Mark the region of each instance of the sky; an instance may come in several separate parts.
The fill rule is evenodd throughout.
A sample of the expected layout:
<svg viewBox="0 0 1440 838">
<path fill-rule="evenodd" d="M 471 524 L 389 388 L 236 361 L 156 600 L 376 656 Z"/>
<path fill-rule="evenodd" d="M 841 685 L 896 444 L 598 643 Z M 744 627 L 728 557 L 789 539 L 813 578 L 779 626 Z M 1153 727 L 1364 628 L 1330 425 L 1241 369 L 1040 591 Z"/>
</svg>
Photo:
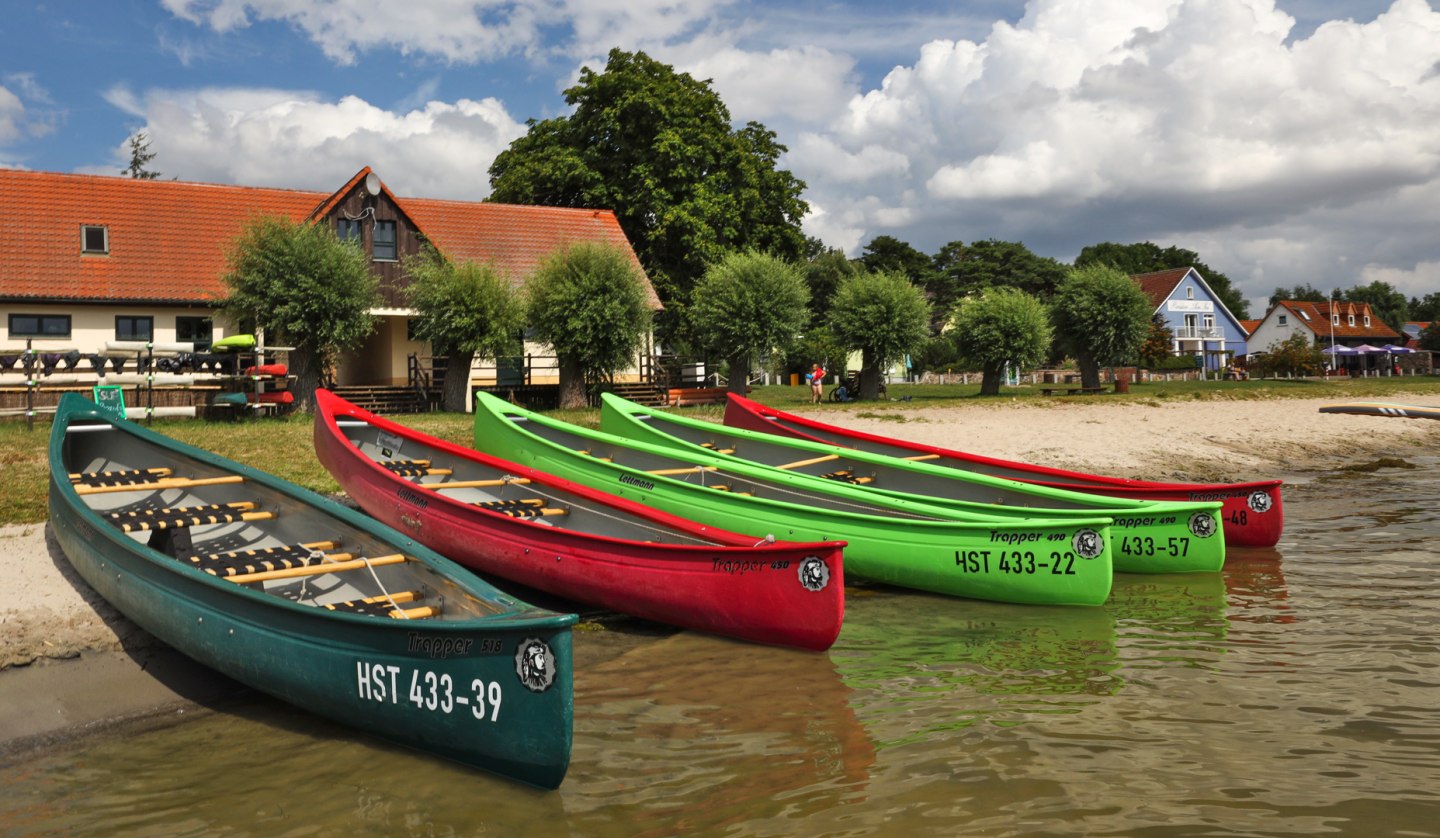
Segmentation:
<svg viewBox="0 0 1440 838">
<path fill-rule="evenodd" d="M 129 161 L 128 139 L 144 131 L 163 178 L 332 191 L 367 164 L 398 195 L 480 201 L 489 194 L 488 165 L 533 120 L 567 114 L 563 93 L 584 66 L 600 71 L 610 48 L 639 51 L 714 85 L 737 124 L 759 120 L 789 149 L 780 163 L 807 184 L 805 232 L 856 257 L 877 235 L 893 236 L 931 255 L 947 243 L 1000 238 L 1069 263 L 1089 243 L 1146 241 L 1189 249 L 1233 280 L 1258 318 L 1275 288 L 1308 284 L 1324 292 L 1383 280 L 1413 298 L 1440 291 L 1440 12 L 1431 0 L 769 0 L 352 0 L 10 0 L 0 22 L 0 167 L 118 175 Z"/>
</svg>

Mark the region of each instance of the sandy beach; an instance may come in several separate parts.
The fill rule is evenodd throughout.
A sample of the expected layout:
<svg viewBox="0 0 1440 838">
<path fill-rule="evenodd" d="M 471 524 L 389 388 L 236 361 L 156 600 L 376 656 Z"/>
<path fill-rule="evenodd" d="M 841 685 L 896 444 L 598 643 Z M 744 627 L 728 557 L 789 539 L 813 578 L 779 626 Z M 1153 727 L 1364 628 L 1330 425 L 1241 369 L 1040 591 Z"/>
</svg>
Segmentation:
<svg viewBox="0 0 1440 838">
<path fill-rule="evenodd" d="M 835 424 L 1005 458 L 1137 478 L 1209 481 L 1278 477 L 1292 482 L 1345 466 L 1439 450 L 1440 422 L 1318 413 L 1318 407 L 1335 399 L 1020 403 L 1019 401 L 918 408 L 892 403 L 811 411 L 807 415 Z M 0 577 L 8 594 L 0 608 L 0 751 L 82 726 L 172 709 L 234 687 L 201 667 L 182 661 L 110 608 L 74 573 L 42 523 L 0 527 Z"/>
</svg>

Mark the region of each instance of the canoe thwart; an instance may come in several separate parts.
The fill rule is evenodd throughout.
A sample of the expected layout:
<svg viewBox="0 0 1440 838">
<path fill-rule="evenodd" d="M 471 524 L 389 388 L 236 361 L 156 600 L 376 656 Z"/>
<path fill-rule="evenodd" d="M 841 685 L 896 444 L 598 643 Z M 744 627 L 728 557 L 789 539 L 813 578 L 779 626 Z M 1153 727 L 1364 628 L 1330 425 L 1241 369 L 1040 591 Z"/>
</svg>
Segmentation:
<svg viewBox="0 0 1440 838">
<path fill-rule="evenodd" d="M 401 563 L 409 560 L 401 553 L 367 559 L 363 558 L 331 563 L 327 562 L 308 566 L 273 570 L 226 577 L 229 581 L 239 584 L 250 584 L 277 579 L 319 575 Z"/>
<path fill-rule="evenodd" d="M 821 477 L 853 484 L 867 484 L 874 481 L 874 476 L 856 476 L 853 471 L 847 469 L 824 474 Z"/>
<path fill-rule="evenodd" d="M 507 478 L 458 481 L 449 481 L 442 483 L 420 483 L 415 485 L 421 488 L 436 490 L 451 489 L 480 488 L 494 488 L 509 485 L 527 485 L 532 482 L 527 478 L 505 477 Z"/>
<path fill-rule="evenodd" d="M 774 468 L 785 470 L 799 468 L 807 466 L 837 460 L 840 458 L 838 454 L 831 454 L 778 465 Z"/>
<path fill-rule="evenodd" d="M 211 478 L 165 478 L 144 482 L 116 485 L 78 485 L 74 488 L 77 494 L 82 495 L 116 492 L 149 491 L 238 483 L 244 482 L 244 477 L 240 475 L 228 475 Z"/>
</svg>

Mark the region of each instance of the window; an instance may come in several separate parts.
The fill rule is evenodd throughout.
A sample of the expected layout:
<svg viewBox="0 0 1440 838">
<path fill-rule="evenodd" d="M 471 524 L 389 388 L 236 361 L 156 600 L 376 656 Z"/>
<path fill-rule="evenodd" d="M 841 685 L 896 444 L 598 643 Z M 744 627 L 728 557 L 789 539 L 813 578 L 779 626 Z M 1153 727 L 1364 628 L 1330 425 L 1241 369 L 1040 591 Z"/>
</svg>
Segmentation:
<svg viewBox="0 0 1440 838">
<path fill-rule="evenodd" d="M 397 257 L 396 232 L 396 223 L 392 221 L 376 221 L 373 232 L 374 238 L 373 242 L 372 259 L 379 261 L 395 261 Z"/>
<path fill-rule="evenodd" d="M 1278 316 L 1278 326 L 1288 326 L 1288 319 L 1287 315 L 1282 314 Z"/>
<path fill-rule="evenodd" d="M 1194 290 L 1193 286 L 1186 286 L 1186 297 L 1189 301 L 1194 299 Z"/>
<path fill-rule="evenodd" d="M 10 338 L 69 338 L 71 333 L 71 317 L 66 315 L 22 314 L 10 314 L 8 328 Z"/>
<path fill-rule="evenodd" d="M 1301 315 L 1302 319 L 1306 320 L 1307 322 L 1311 319 L 1307 311 L 1301 309 L 1298 313 Z"/>
<path fill-rule="evenodd" d="M 108 230 L 105 226 L 91 225 L 83 225 L 82 230 L 82 253 L 108 254 L 109 250 L 108 241 Z"/>
<path fill-rule="evenodd" d="M 117 315 L 115 319 L 116 325 L 116 340 L 135 341 L 152 341 L 153 329 L 153 317 L 147 316 Z"/>
<path fill-rule="evenodd" d="M 176 331 L 176 340 L 182 342 L 193 342 L 197 351 L 201 352 L 208 351 L 212 343 L 213 337 L 213 326 L 211 318 L 194 316 L 177 316 L 175 325 Z"/>
<path fill-rule="evenodd" d="M 363 230 L 360 220 L 353 220 L 345 218 L 337 219 L 337 238 L 343 242 L 353 242 L 359 244 L 363 242 Z"/>
<path fill-rule="evenodd" d="M 1363 317 L 1364 326 L 1369 327 L 1371 324 L 1371 319 L 1368 314 Z"/>
<path fill-rule="evenodd" d="M 1332 316 L 1332 325 L 1340 325 L 1339 315 L 1334 313 Z"/>
<path fill-rule="evenodd" d="M 1351 313 L 1348 317 L 1348 325 L 1352 327 L 1355 326 L 1355 316 Z"/>
</svg>

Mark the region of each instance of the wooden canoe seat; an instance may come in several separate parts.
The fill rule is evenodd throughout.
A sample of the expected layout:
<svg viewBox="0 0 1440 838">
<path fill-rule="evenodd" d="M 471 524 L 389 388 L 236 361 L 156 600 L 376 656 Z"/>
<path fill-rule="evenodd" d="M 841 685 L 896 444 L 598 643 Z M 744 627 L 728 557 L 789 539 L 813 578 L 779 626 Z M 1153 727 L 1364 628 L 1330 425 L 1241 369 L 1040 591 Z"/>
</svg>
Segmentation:
<svg viewBox="0 0 1440 838">
<path fill-rule="evenodd" d="M 556 507 L 547 507 L 545 499 L 537 498 L 522 498 L 524 499 L 503 500 L 474 503 L 477 507 L 501 513 L 511 517 L 527 519 L 541 517 L 562 516 L 568 514 L 568 510 Z"/>
<path fill-rule="evenodd" d="M 439 468 L 431 468 L 431 460 L 399 460 L 377 461 L 385 468 L 398 476 L 407 477 L 434 475 L 448 476 L 453 473 L 451 469 Z"/>
<path fill-rule="evenodd" d="M 424 606 L 407 609 L 399 608 L 400 604 L 414 602 L 423 598 L 419 591 L 406 591 L 388 595 L 376 596 L 358 600 L 326 604 L 319 606 L 328 610 L 379 616 L 387 616 L 398 619 L 420 619 L 437 616 L 442 612 L 440 606 Z"/>
<path fill-rule="evenodd" d="M 187 478 L 167 477 L 141 482 L 113 485 L 76 485 L 75 490 L 78 495 L 120 492 L 149 491 L 240 483 L 244 482 L 244 477 L 240 475 L 226 475 L 210 478 Z"/>
<path fill-rule="evenodd" d="M 224 504 L 211 504 L 183 507 L 155 508 L 126 512 L 109 513 L 108 517 L 125 533 L 171 529 L 246 521 L 269 520 L 276 518 L 275 513 L 256 511 L 258 504 L 251 502 L 237 502 Z"/>
<path fill-rule="evenodd" d="M 280 579 L 320 575 L 402 563 L 409 560 L 403 554 L 392 554 L 368 559 L 360 558 L 336 562 L 326 562 L 300 567 L 286 568 L 225 577 L 229 581 L 239 584 L 250 584 Z"/>
<path fill-rule="evenodd" d="M 352 560 L 354 555 L 347 553 L 325 553 L 340 546 L 335 542 L 317 542 L 276 547 L 188 556 L 184 561 L 199 569 L 216 576 L 228 577 L 284 569 L 317 565 L 327 561 L 334 562 Z"/>
<path fill-rule="evenodd" d="M 753 496 L 753 492 L 745 491 L 735 491 L 729 484 L 711 484 L 706 487 L 714 490 L 724 492 L 731 492 L 738 495 L 749 496 Z"/>
<path fill-rule="evenodd" d="M 839 455 L 831 454 L 797 461 L 785 464 L 775 466 L 775 468 L 783 470 L 794 469 L 826 462 L 834 461 L 840 459 Z"/>
<path fill-rule="evenodd" d="M 852 470 L 840 470 L 821 475 L 822 478 L 841 481 L 853 484 L 866 484 L 874 481 L 874 476 L 856 476 Z"/>
<path fill-rule="evenodd" d="M 706 442 L 699 445 L 704 448 L 723 454 L 735 454 L 735 448 L 720 448 L 716 442 Z"/>
<path fill-rule="evenodd" d="M 68 476 L 73 485 L 117 485 L 151 481 L 163 477 L 168 477 L 173 473 L 171 468 L 150 468 L 96 472 L 69 473 Z"/>
</svg>

